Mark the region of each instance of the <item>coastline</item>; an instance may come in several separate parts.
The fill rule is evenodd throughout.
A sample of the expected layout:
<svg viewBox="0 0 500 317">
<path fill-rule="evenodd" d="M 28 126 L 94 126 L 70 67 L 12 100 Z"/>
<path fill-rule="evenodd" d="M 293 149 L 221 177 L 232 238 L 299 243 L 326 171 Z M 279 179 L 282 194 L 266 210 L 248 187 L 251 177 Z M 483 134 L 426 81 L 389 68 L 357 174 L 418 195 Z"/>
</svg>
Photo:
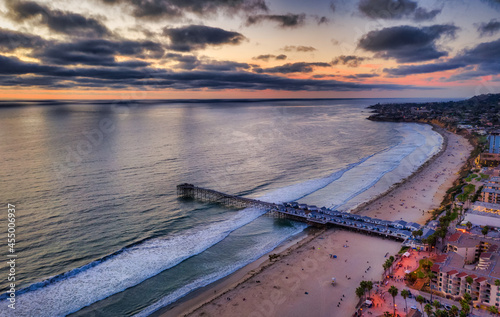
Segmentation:
<svg viewBox="0 0 500 317">
<path fill-rule="evenodd" d="M 259 316 L 262 314 L 254 309 L 265 299 L 279 293 L 287 300 L 271 303 L 274 311 L 279 315 L 288 314 L 292 316 L 300 308 L 294 303 L 303 297 L 290 290 L 285 291 L 278 285 L 267 285 L 274 284 L 292 263 L 300 263 L 311 259 L 323 265 L 327 256 L 313 250 L 314 245 L 322 244 L 326 248 L 340 254 L 344 251 L 336 241 L 340 238 L 356 242 L 349 246 L 359 249 L 355 254 L 374 252 L 368 257 L 363 255 L 355 262 L 362 263 L 376 259 L 383 262 L 381 258 L 389 250 L 396 251 L 400 249 L 395 246 L 395 242 L 335 229 L 328 229 L 323 233 L 303 238 L 291 246 L 285 243 L 271 252 L 280 254 L 279 260 L 273 262 L 269 261 L 268 254 L 221 280 L 194 292 L 182 299 L 156 311 L 150 316 L 210 316 L 215 315 L 230 316 L 236 313 Z M 439 152 L 429 159 L 408 177 L 393 185 L 389 189 L 355 208 L 351 212 L 389 220 L 397 220 L 404 217 L 405 220 L 418 222 L 422 224 L 432 216 L 428 213 L 416 213 L 414 209 L 429 210 L 439 206 L 447 190 L 458 177 L 457 173 L 466 162 L 472 148 L 467 139 L 433 125 L 433 130 L 443 135 L 443 143 Z M 328 296 L 334 296 L 336 291 L 342 290 L 350 299 L 354 298 L 354 288 L 365 278 L 364 274 L 331 291 L 329 288 L 321 290 L 332 293 Z M 414 198 L 415 208 L 402 208 L 396 212 L 394 206 L 398 201 L 409 201 Z M 310 275 L 306 280 L 301 279 L 299 284 L 308 288 L 324 288 L 324 285 L 309 285 Z M 334 273 L 339 276 L 353 274 L 354 267 L 347 266 L 342 270 Z M 339 309 L 330 303 L 323 302 L 319 305 L 329 313 Z M 381 264 L 372 271 L 371 279 L 377 281 L 382 273 Z M 266 282 L 259 282 L 259 295 L 255 287 L 249 287 L 257 277 Z M 424 195 L 417 198 L 418 192 L 427 190 L 435 194 L 431 197 Z M 344 306 L 351 306 L 349 311 L 353 311 L 357 302 L 350 300 L 348 305 L 344 305 L 341 311 L 346 311 Z M 228 298 L 239 298 L 240 302 L 228 304 Z M 325 273 L 315 270 L 313 274 L 315 278 Z M 436 180 L 439 173 L 446 177 L 439 182 Z M 270 278 L 258 277 L 263 274 L 272 276 Z M 323 275 L 322 281 L 329 279 Z M 352 256 L 346 255 L 351 260 Z M 322 314 L 316 311 L 317 315 Z"/>
</svg>

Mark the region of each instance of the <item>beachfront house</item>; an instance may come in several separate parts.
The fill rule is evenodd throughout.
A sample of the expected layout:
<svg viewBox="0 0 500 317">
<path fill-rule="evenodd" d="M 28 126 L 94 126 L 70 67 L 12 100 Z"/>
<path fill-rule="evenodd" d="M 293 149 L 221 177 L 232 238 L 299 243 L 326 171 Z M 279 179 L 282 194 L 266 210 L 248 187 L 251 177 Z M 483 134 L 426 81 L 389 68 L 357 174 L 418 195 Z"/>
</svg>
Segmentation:
<svg viewBox="0 0 500 317">
<path fill-rule="evenodd" d="M 413 222 L 408 222 L 405 227 L 407 229 L 411 231 L 415 231 L 420 229 L 421 227 L 421 225 L 417 223 Z"/>
<path fill-rule="evenodd" d="M 391 224 L 394 228 L 403 229 L 406 227 L 407 223 L 406 221 L 402 220 L 396 220 L 398 221 L 393 221 Z"/>
</svg>

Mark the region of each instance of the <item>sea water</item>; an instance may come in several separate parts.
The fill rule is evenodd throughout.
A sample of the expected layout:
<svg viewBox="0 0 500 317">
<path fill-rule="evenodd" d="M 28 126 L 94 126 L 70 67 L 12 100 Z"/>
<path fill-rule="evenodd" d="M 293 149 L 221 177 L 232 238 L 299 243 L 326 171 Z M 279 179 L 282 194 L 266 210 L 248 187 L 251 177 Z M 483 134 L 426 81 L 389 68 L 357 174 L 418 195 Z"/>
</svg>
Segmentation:
<svg viewBox="0 0 500 317">
<path fill-rule="evenodd" d="M 220 191 L 271 202 L 296 201 L 348 211 L 387 189 L 394 183 L 408 176 L 440 149 L 443 139 L 426 124 L 375 122 L 366 120 L 370 113 L 366 106 L 380 102 L 400 102 L 405 100 L 358 99 L 333 100 L 161 101 L 126 102 L 91 101 L 65 102 L 20 102 L 0 105 L 0 189 L 3 204 L 16 205 L 16 312 L 7 308 L 8 281 L 1 284 L 0 309 L 2 315 L 13 316 L 133 316 L 145 316 L 199 288 L 228 275 L 270 251 L 284 241 L 304 230 L 305 224 L 262 216 L 266 211 L 250 208 L 240 210 L 176 198 L 176 185 L 185 182 Z M 8 276 L 7 262 L 0 263 L 0 276 Z M 6 206 L 0 216 L 0 223 L 6 224 Z M 377 191 L 368 190 L 378 183 Z"/>
</svg>

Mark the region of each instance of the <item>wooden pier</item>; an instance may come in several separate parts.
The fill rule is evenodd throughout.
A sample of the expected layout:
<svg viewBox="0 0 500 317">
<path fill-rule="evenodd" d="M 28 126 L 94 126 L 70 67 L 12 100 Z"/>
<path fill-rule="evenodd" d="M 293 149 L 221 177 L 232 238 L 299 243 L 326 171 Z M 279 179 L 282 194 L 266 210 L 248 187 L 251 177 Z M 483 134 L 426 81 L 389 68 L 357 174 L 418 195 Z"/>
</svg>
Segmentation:
<svg viewBox="0 0 500 317">
<path fill-rule="evenodd" d="M 254 207 L 268 210 L 272 208 L 277 206 L 276 204 L 265 202 L 259 200 L 246 198 L 238 196 L 223 193 L 213 190 L 197 187 L 191 184 L 186 183 L 177 186 L 177 194 L 179 197 L 196 199 L 205 202 L 214 203 L 218 203 L 226 206 L 239 208 Z"/>
<path fill-rule="evenodd" d="M 248 198 L 223 193 L 213 190 L 194 186 L 194 185 L 185 183 L 177 186 L 177 196 L 184 198 L 189 198 L 211 203 L 217 203 L 231 207 L 242 208 L 253 207 L 263 209 L 279 217 L 283 217 L 317 226 L 334 226 L 365 233 L 405 241 L 412 236 L 411 231 L 402 228 L 395 222 L 353 214 L 328 209 L 324 207 L 320 208 L 303 204 L 291 203 L 276 204 Z"/>
</svg>

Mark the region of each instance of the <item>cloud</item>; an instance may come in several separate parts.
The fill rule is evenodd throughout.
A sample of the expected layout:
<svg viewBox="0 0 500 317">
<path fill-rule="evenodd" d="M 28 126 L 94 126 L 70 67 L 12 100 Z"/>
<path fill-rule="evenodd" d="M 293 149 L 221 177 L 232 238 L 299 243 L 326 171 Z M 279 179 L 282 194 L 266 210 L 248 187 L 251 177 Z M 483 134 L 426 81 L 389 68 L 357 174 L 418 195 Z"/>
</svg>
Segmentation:
<svg viewBox="0 0 500 317">
<path fill-rule="evenodd" d="M 66 11 L 54 10 L 32 1 L 20 1 L 10 0 L 8 3 L 9 13 L 7 16 L 16 21 L 21 21 L 30 20 L 36 23 L 45 25 L 51 30 L 55 32 L 73 36 L 88 37 L 100 37 L 110 35 L 108 28 L 95 18 L 91 17 L 86 17 L 82 15 Z"/>
<path fill-rule="evenodd" d="M 332 65 L 336 65 L 340 64 L 341 65 L 345 65 L 349 67 L 358 67 L 361 63 L 363 61 L 367 59 L 368 58 L 351 55 L 345 56 L 347 55 L 343 55 L 336 57 L 331 63 Z"/>
<path fill-rule="evenodd" d="M 179 63 L 174 67 L 186 70 L 190 70 L 194 69 L 200 65 L 200 62 L 196 56 L 190 55 L 185 55 L 174 53 L 169 53 L 164 56 L 165 61 L 175 61 Z"/>
<path fill-rule="evenodd" d="M 327 63 L 315 62 L 317 63 L 296 62 L 298 63 L 288 63 L 283 65 L 270 68 L 260 69 L 261 68 L 256 69 L 256 72 L 261 73 L 280 73 L 284 74 L 295 73 L 308 73 L 313 71 L 313 67 L 331 67 L 331 65 Z"/>
<path fill-rule="evenodd" d="M 437 40 L 448 37 L 454 38 L 458 27 L 446 24 L 447 25 L 436 25 L 420 28 L 406 25 L 386 28 L 379 30 L 369 32 L 360 39 L 358 43 L 358 47 L 370 52 L 374 52 L 376 57 L 387 59 L 392 58 L 396 59 L 399 63 L 417 62 L 435 59 L 448 55 L 447 52 L 438 50 L 436 44 Z"/>
<path fill-rule="evenodd" d="M 419 7 L 415 1 L 407 0 L 361 0 L 358 5 L 358 7 L 361 13 L 366 16 L 373 19 L 384 19 L 393 20 L 406 18 L 410 18 L 416 21 L 430 20 L 440 13 L 440 9 L 429 11 L 423 8 Z"/>
<path fill-rule="evenodd" d="M 47 64 L 70 65 L 89 65 L 112 66 L 127 65 L 130 67 L 143 67 L 149 64 L 141 61 L 116 62 L 115 57 L 116 55 L 138 58 L 159 58 L 163 56 L 164 50 L 160 44 L 150 41 L 131 41 L 127 40 L 121 41 L 113 41 L 102 39 L 87 39 L 70 42 L 58 43 L 35 51 L 34 56 L 40 59 Z"/>
<path fill-rule="evenodd" d="M 318 25 L 324 24 L 328 24 L 330 23 L 330 19 L 325 16 L 319 16 L 315 15 L 313 16 L 316 21 Z"/>
<path fill-rule="evenodd" d="M 260 23 L 264 21 L 270 21 L 278 23 L 278 27 L 283 28 L 293 28 L 301 26 L 305 24 L 305 20 L 306 16 L 304 13 L 300 14 L 293 14 L 289 13 L 285 15 L 252 15 L 247 18 L 246 25 L 248 26 Z"/>
<path fill-rule="evenodd" d="M 364 73 L 366 74 L 359 74 L 344 76 L 345 78 L 361 80 L 367 78 L 371 78 L 380 76 L 377 74 L 370 74 Z"/>
<path fill-rule="evenodd" d="M 330 3 L 329 7 L 332 12 L 336 12 L 336 5 L 334 1 L 330 2 Z"/>
<path fill-rule="evenodd" d="M 463 80 L 482 76 L 495 75 L 500 72 L 500 62 L 498 58 L 500 51 L 500 39 L 497 40 L 478 44 L 476 47 L 462 51 L 461 53 L 445 62 L 441 62 L 421 65 L 407 66 L 401 66 L 396 68 L 384 69 L 384 72 L 394 76 L 403 76 L 415 74 L 431 73 L 441 71 L 458 69 L 463 68 L 464 71 L 451 77 L 448 81 Z"/>
<path fill-rule="evenodd" d="M 499 32 L 500 32 L 500 21 L 496 20 L 497 19 L 493 19 L 487 23 L 481 23 L 477 28 L 478 32 L 479 32 L 481 37 L 484 36 L 491 36 Z"/>
<path fill-rule="evenodd" d="M 241 63 L 230 61 L 211 61 L 203 64 L 198 67 L 199 70 L 214 71 L 225 71 L 223 72 L 232 71 L 237 71 L 241 70 L 250 69 L 251 67 L 249 64 L 245 63 Z"/>
<path fill-rule="evenodd" d="M 245 38 L 242 34 L 228 31 L 218 28 L 199 25 L 190 25 L 177 28 L 170 28 L 166 27 L 162 30 L 164 35 L 169 38 L 170 42 L 169 48 L 175 51 L 187 52 L 194 50 L 202 49 L 210 45 L 212 46 L 227 45 L 239 45 Z"/>
<path fill-rule="evenodd" d="M 285 46 L 285 47 L 280 50 L 282 50 L 286 52 L 309 52 L 316 51 L 316 48 L 309 46 L 299 46 L 291 45 L 289 46 Z"/>
<path fill-rule="evenodd" d="M 403 76 L 416 74 L 429 73 L 450 70 L 455 69 L 466 66 L 465 64 L 461 63 L 440 62 L 442 63 L 436 63 L 420 65 L 405 66 L 401 66 L 394 68 L 384 69 L 384 73 L 385 72 L 393 76 Z"/>
<path fill-rule="evenodd" d="M 100 0 L 105 3 L 113 5 L 120 4 L 124 5 L 130 8 L 133 16 L 137 18 L 159 19 L 163 18 L 172 19 L 178 19 L 185 16 L 186 12 L 203 17 L 212 16 L 219 13 L 235 14 L 241 12 L 245 13 L 260 12 L 268 12 L 268 7 L 264 0 L 201 0 Z"/>
<path fill-rule="evenodd" d="M 298 79 L 241 71 L 188 71 L 174 72 L 163 69 L 154 69 L 149 67 L 141 69 L 134 69 L 126 67 L 118 67 L 104 70 L 100 67 L 78 67 L 66 68 L 59 66 L 47 66 L 21 61 L 15 57 L 0 56 L 0 85 L 7 86 L 24 86 L 28 83 L 39 87 L 50 88 L 64 88 L 87 87 L 115 89 L 139 89 L 143 88 L 152 89 L 166 89 L 189 90 L 203 89 L 216 90 L 234 89 L 257 90 L 304 91 L 346 91 L 381 90 L 428 89 L 409 85 L 383 84 L 363 84 L 330 80 Z"/>
<path fill-rule="evenodd" d="M 267 62 L 268 61 L 271 59 L 280 60 L 284 60 L 288 57 L 287 56 L 283 54 L 277 55 L 270 54 L 266 54 L 264 55 L 260 55 L 252 58 L 252 59 L 257 60 L 262 60 Z"/>
<path fill-rule="evenodd" d="M 30 49 L 38 47 L 42 47 L 46 45 L 47 41 L 38 36 L 30 34 L 14 31 L 6 29 L 0 28 L 0 52 L 11 52 L 19 48 L 26 48 Z"/>
</svg>

